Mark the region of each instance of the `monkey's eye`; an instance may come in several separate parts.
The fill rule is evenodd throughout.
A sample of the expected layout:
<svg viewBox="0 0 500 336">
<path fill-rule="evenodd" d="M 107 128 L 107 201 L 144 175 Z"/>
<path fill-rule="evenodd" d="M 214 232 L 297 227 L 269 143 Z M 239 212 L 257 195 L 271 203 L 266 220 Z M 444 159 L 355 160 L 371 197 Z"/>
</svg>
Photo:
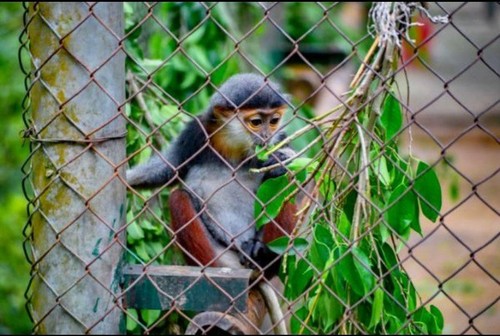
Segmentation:
<svg viewBox="0 0 500 336">
<path fill-rule="evenodd" d="M 279 117 L 275 117 L 271 119 L 270 122 L 271 125 L 277 125 L 279 123 L 280 119 Z"/>
<path fill-rule="evenodd" d="M 254 118 L 256 119 L 252 119 L 251 118 L 250 123 L 253 127 L 257 127 L 261 125 L 262 124 L 262 120 L 258 118 Z"/>
</svg>

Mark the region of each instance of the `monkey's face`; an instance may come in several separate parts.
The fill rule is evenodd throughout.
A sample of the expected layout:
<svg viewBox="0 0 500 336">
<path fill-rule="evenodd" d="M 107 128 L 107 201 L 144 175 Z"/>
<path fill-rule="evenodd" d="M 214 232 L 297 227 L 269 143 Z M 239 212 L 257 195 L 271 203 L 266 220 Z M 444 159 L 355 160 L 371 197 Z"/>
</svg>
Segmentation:
<svg viewBox="0 0 500 336">
<path fill-rule="evenodd" d="M 256 145 L 263 145 L 269 142 L 280 126 L 281 120 L 286 108 L 284 105 L 280 107 L 271 109 L 251 109 L 245 108 L 237 110 L 231 109 L 214 108 L 214 113 L 220 123 L 218 130 L 214 134 L 212 141 L 219 152 L 224 153 L 224 157 L 233 158 L 238 160 L 252 153 L 255 149 Z"/>
</svg>

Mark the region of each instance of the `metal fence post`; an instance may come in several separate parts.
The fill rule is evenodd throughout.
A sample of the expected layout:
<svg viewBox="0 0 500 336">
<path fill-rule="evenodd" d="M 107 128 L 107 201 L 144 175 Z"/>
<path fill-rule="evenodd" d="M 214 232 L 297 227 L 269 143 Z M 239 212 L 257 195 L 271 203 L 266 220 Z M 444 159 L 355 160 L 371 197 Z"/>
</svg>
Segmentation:
<svg viewBox="0 0 500 336">
<path fill-rule="evenodd" d="M 32 118 L 32 185 L 34 193 L 33 209 L 30 214 L 30 250 L 32 261 L 32 277 L 28 307 L 35 323 L 35 333 L 52 334 L 99 333 L 118 334 L 122 311 L 119 285 L 124 233 L 120 229 L 125 220 L 126 203 L 126 190 L 118 175 L 124 176 L 125 142 L 125 122 L 122 112 L 125 96 L 125 58 L 120 46 L 124 28 L 122 3 L 30 3 L 28 32 L 32 65 L 30 94 Z"/>
</svg>

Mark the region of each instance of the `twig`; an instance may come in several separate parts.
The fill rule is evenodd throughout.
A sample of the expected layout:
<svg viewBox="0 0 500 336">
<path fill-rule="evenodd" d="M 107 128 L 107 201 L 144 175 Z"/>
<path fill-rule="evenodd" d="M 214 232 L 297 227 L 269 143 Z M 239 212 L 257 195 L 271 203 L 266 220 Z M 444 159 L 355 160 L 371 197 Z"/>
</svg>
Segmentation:
<svg viewBox="0 0 500 336">
<path fill-rule="evenodd" d="M 352 89 L 357 85 L 362 73 L 364 70 L 375 50 L 379 42 L 379 37 L 377 36 L 371 46 L 361 65 L 352 81 L 351 82 L 349 86 Z"/>
<path fill-rule="evenodd" d="M 359 175 L 358 184 L 358 193 L 353 216 L 352 235 L 353 245 L 356 246 L 358 237 L 361 218 L 361 211 L 366 205 L 365 195 L 368 195 L 368 183 L 369 179 L 368 168 L 369 165 L 368 160 L 367 148 L 362 129 L 359 124 L 356 124 L 356 128 L 358 129 L 358 135 L 360 140 L 361 148 L 361 158 L 359 167 L 365 169 L 365 172 Z"/>
<path fill-rule="evenodd" d="M 134 96 L 139 106 L 144 112 L 144 118 L 148 125 L 153 131 L 153 136 L 158 143 L 164 149 L 168 144 L 164 138 L 158 131 L 158 127 L 156 127 L 151 117 L 150 112 L 145 101 L 143 94 L 140 90 L 134 78 L 134 75 L 129 71 L 127 74 L 127 80 Z"/>
</svg>

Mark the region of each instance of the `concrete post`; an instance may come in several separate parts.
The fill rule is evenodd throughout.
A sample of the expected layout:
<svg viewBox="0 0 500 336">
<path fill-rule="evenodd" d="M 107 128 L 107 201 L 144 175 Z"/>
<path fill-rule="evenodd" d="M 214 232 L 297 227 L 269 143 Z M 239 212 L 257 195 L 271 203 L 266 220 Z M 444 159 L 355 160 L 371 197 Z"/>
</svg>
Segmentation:
<svg viewBox="0 0 500 336">
<path fill-rule="evenodd" d="M 126 190 L 118 175 L 124 176 L 124 167 L 117 167 L 125 158 L 125 120 L 122 116 L 122 105 L 125 99 L 125 57 L 119 45 L 124 29 L 122 3 L 89 3 L 43 2 L 30 4 L 28 31 L 32 64 L 32 86 L 30 91 L 33 133 L 32 178 L 36 206 L 31 215 L 31 251 L 33 259 L 29 307 L 35 323 L 34 332 L 44 334 L 73 334 L 92 333 L 118 334 L 122 316 L 119 282 L 124 233 L 118 231 L 125 221 L 126 203 Z"/>
</svg>

